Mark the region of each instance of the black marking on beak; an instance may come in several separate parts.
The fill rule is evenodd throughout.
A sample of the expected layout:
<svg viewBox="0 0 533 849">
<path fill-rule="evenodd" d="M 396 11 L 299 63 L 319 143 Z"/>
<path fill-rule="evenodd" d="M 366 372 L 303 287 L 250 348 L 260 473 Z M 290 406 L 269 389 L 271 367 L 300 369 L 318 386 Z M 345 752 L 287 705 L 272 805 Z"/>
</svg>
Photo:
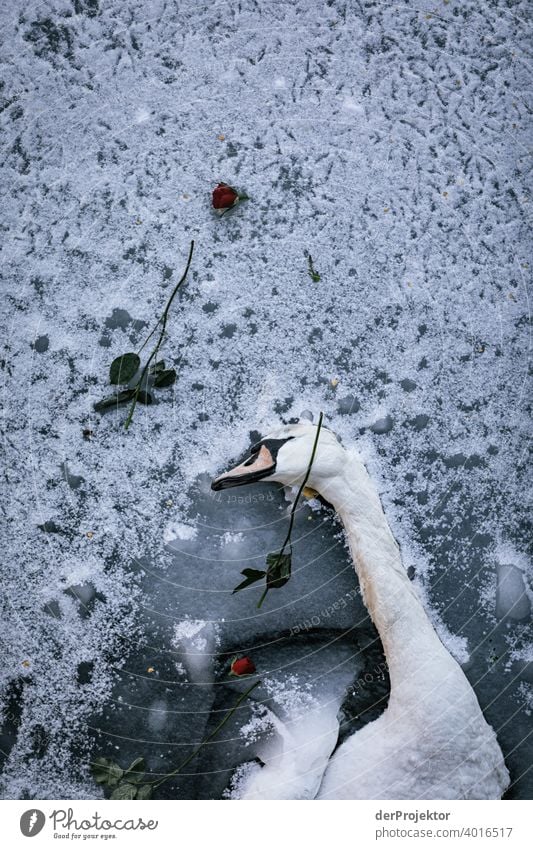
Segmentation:
<svg viewBox="0 0 533 849">
<path fill-rule="evenodd" d="M 257 454 L 263 446 L 267 448 L 276 462 L 279 450 L 284 444 L 294 438 L 293 436 L 282 439 L 264 439 L 253 445 L 250 450 L 252 454 Z"/>
<path fill-rule="evenodd" d="M 289 437 L 284 439 L 264 439 L 252 446 L 250 455 L 247 459 L 214 480 L 211 485 L 212 490 L 217 491 L 228 488 L 239 486 L 258 481 L 272 474 L 276 467 L 277 456 L 281 446 L 294 437 Z"/>
</svg>

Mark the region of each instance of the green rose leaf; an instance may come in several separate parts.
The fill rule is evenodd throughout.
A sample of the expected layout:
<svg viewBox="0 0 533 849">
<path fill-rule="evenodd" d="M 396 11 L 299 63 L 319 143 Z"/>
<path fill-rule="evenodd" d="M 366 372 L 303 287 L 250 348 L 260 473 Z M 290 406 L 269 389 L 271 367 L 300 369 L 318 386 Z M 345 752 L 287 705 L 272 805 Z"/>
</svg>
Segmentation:
<svg viewBox="0 0 533 849">
<path fill-rule="evenodd" d="M 267 565 L 267 586 L 269 589 L 274 588 L 279 588 L 285 585 L 289 580 L 291 576 L 291 555 L 278 552 L 268 554 L 266 559 Z"/>
<path fill-rule="evenodd" d="M 91 765 L 91 770 L 93 777 L 97 783 L 107 785 L 110 787 L 115 787 L 123 776 L 124 772 L 119 765 L 104 757 L 98 757 Z"/>
<path fill-rule="evenodd" d="M 116 788 L 113 792 L 110 797 L 111 799 L 120 800 L 131 800 L 136 798 L 137 794 L 137 787 L 133 784 L 123 781 Z"/>
<path fill-rule="evenodd" d="M 131 380 L 138 370 L 140 365 L 140 358 L 136 353 L 128 352 L 116 358 L 112 363 L 110 367 L 110 383 L 114 385 L 123 384 L 127 383 Z"/>
<path fill-rule="evenodd" d="M 137 791 L 137 795 L 136 797 L 138 800 L 149 799 L 152 797 L 152 787 L 148 784 L 144 784 L 139 787 Z"/>
<path fill-rule="evenodd" d="M 125 780 L 129 782 L 139 784 L 143 779 L 145 771 L 145 759 L 141 757 L 136 759 L 135 759 L 125 771 L 124 776 Z"/>
<path fill-rule="evenodd" d="M 101 400 L 93 404 L 93 409 L 97 412 L 102 412 L 107 409 L 129 401 L 134 397 L 136 389 L 127 389 L 110 396 L 108 396 Z"/>
<path fill-rule="evenodd" d="M 156 375 L 165 370 L 165 361 L 162 360 L 157 362 L 149 367 L 149 373 L 151 376 Z"/>
<path fill-rule="evenodd" d="M 144 405 L 149 405 L 153 403 L 153 398 L 151 394 L 143 390 L 140 390 L 137 395 L 138 402 Z"/>
<path fill-rule="evenodd" d="M 255 583 L 265 577 L 266 571 L 247 568 L 240 573 L 246 578 L 233 590 L 232 594 L 233 594 Z"/>
<path fill-rule="evenodd" d="M 177 375 L 175 369 L 168 369 L 160 372 L 156 377 L 154 382 L 154 386 L 161 388 L 167 387 L 171 385 L 176 381 Z"/>
</svg>

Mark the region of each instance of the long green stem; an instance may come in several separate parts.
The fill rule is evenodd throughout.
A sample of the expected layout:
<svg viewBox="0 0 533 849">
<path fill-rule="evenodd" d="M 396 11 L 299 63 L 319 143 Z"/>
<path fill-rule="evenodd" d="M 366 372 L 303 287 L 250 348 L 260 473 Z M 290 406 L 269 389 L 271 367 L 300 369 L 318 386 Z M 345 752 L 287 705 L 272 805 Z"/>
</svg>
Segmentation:
<svg viewBox="0 0 533 849">
<path fill-rule="evenodd" d="M 152 786 L 154 790 L 170 779 L 180 773 L 183 768 L 199 753 L 202 748 L 214 738 L 229 720 L 241 704 L 259 684 L 257 680 L 250 688 L 240 695 L 235 704 L 210 734 L 202 740 L 198 747 L 184 760 L 182 764 L 173 771 L 165 775 L 156 782 L 149 782 Z"/>
<path fill-rule="evenodd" d="M 267 584 L 257 604 L 257 608 L 260 609 L 268 593 L 269 589 L 268 584 Z"/>
<path fill-rule="evenodd" d="M 139 354 L 154 334 L 160 324 L 162 325 L 159 337 L 155 347 L 145 365 L 138 381 L 135 387 L 135 394 L 124 426 L 127 430 L 133 418 L 134 411 L 137 403 L 138 395 L 149 368 L 150 364 L 157 354 L 162 343 L 166 328 L 169 311 L 176 294 L 186 278 L 191 264 L 194 248 L 194 240 L 192 240 L 190 247 L 187 263 L 181 278 L 176 285 L 167 303 L 162 315 L 139 350 Z"/>
<path fill-rule="evenodd" d="M 162 316 L 160 316 L 154 327 L 149 334 L 139 349 L 138 348 L 137 354 L 140 355 L 140 354 L 146 346 L 151 337 L 154 335 L 158 327 L 162 320 Z"/>
<path fill-rule="evenodd" d="M 315 457 L 321 428 L 323 419 L 323 412 L 321 411 L 319 417 L 316 434 L 310 459 L 305 476 L 293 503 L 291 511 L 288 531 L 284 542 L 278 554 L 278 558 L 273 568 L 275 569 L 278 565 L 288 544 L 292 555 L 292 548 L 291 537 L 295 518 L 295 514 L 299 500 L 309 478 Z M 268 583 L 257 605 L 260 608 L 268 592 Z"/>
<path fill-rule="evenodd" d="M 319 437 L 323 419 L 323 412 L 320 412 L 318 424 L 312 451 L 306 474 L 302 483 L 299 489 L 295 500 L 292 507 L 291 512 L 288 532 L 284 543 L 280 552 L 280 556 L 282 554 L 286 546 L 290 541 L 295 518 L 295 514 L 299 500 L 306 485 L 309 478 L 316 453 Z"/>
</svg>

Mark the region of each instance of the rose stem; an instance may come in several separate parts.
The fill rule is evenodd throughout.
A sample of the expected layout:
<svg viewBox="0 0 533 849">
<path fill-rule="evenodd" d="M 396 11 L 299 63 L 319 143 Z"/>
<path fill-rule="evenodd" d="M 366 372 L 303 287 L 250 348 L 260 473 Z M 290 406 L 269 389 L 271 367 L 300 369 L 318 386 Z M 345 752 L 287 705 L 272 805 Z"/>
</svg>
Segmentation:
<svg viewBox="0 0 533 849">
<path fill-rule="evenodd" d="M 314 443 L 307 471 L 303 481 L 299 489 L 291 510 L 289 526 L 287 534 L 284 542 L 279 553 L 274 568 L 278 565 L 280 559 L 288 543 L 292 554 L 292 549 L 291 536 L 295 518 L 296 509 L 300 498 L 309 478 L 314 460 L 323 419 L 323 412 L 320 412 Z M 269 589 L 267 585 L 256 607 L 260 608 L 264 600 Z"/>
<path fill-rule="evenodd" d="M 167 303 L 162 315 L 157 322 L 155 326 L 143 344 L 139 352 L 144 348 L 148 341 L 155 332 L 160 323 L 163 325 L 156 345 L 145 365 L 138 381 L 135 387 L 135 394 L 124 426 L 127 430 L 132 419 L 141 385 L 151 362 L 157 354 L 162 342 L 165 332 L 169 311 L 175 296 L 187 276 L 192 259 L 194 248 L 194 239 L 191 243 L 187 263 L 184 272 L 182 276 L 176 285 Z"/>
<path fill-rule="evenodd" d="M 165 775 L 156 782 L 149 782 L 152 786 L 155 789 L 165 782 L 179 773 L 200 751 L 203 747 L 212 740 L 229 720 L 246 697 L 259 685 L 260 681 L 256 681 L 248 690 L 241 694 L 234 705 L 210 734 L 202 740 L 198 747 L 173 771 Z"/>
</svg>

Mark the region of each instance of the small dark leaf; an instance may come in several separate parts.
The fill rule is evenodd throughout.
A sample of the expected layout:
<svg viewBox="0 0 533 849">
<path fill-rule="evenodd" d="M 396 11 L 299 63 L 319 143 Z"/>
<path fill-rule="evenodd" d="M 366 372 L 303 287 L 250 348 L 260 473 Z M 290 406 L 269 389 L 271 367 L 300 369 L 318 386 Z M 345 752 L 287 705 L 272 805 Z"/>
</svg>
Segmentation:
<svg viewBox="0 0 533 849">
<path fill-rule="evenodd" d="M 175 369 L 171 369 L 167 370 L 164 370 L 156 377 L 154 382 L 154 386 L 161 388 L 171 386 L 175 381 L 177 376 Z"/>
<path fill-rule="evenodd" d="M 131 380 L 138 370 L 140 365 L 140 358 L 136 353 L 130 352 L 117 357 L 112 363 L 110 369 L 110 383 L 114 385 L 123 384 L 127 383 Z"/>
<path fill-rule="evenodd" d="M 112 787 L 116 786 L 122 777 L 124 772 L 117 764 L 106 758 L 98 757 L 91 765 L 91 772 L 96 782 L 102 784 Z"/>
<path fill-rule="evenodd" d="M 137 794 L 137 787 L 130 783 L 122 781 L 116 788 L 113 792 L 110 797 L 111 799 L 120 800 L 131 800 L 136 798 Z"/>
<path fill-rule="evenodd" d="M 165 370 L 165 361 L 159 361 L 149 367 L 149 374 L 152 376 L 158 374 L 163 371 Z"/>
<path fill-rule="evenodd" d="M 152 788 L 150 784 L 145 784 L 138 787 L 136 799 L 140 800 L 149 799 L 152 797 Z"/>
<path fill-rule="evenodd" d="M 308 273 L 311 278 L 314 282 L 320 282 L 321 278 L 320 274 L 316 270 L 314 267 L 312 258 L 310 254 L 307 254 L 308 262 Z"/>
<path fill-rule="evenodd" d="M 251 585 L 265 577 L 266 572 L 261 570 L 256 570 L 247 568 L 240 573 L 245 576 L 245 580 L 238 585 L 233 591 L 232 595 L 233 594 Z"/>
<path fill-rule="evenodd" d="M 139 784 L 143 779 L 145 771 L 145 759 L 141 757 L 133 761 L 125 771 L 124 776 L 127 782 Z"/>
<path fill-rule="evenodd" d="M 153 403 L 153 398 L 151 394 L 143 390 L 140 390 L 137 395 L 138 402 L 144 405 L 149 405 Z"/>
<path fill-rule="evenodd" d="M 47 520 L 42 524 L 38 524 L 37 528 L 47 533 L 64 533 L 62 527 L 52 520 Z"/>
<path fill-rule="evenodd" d="M 241 573 L 248 578 L 252 578 L 257 579 L 257 576 L 264 576 L 265 572 L 262 570 L 258 570 L 249 568 L 245 568 Z"/>
<path fill-rule="evenodd" d="M 285 585 L 289 580 L 291 576 L 291 555 L 278 552 L 267 554 L 266 562 L 268 567 L 267 572 L 267 586 L 269 589 L 274 588 L 279 588 Z"/>
<path fill-rule="evenodd" d="M 98 412 L 102 412 L 106 409 L 113 407 L 131 400 L 135 394 L 136 389 L 128 389 L 119 392 L 111 396 L 109 396 L 93 404 L 93 409 Z"/>
</svg>

